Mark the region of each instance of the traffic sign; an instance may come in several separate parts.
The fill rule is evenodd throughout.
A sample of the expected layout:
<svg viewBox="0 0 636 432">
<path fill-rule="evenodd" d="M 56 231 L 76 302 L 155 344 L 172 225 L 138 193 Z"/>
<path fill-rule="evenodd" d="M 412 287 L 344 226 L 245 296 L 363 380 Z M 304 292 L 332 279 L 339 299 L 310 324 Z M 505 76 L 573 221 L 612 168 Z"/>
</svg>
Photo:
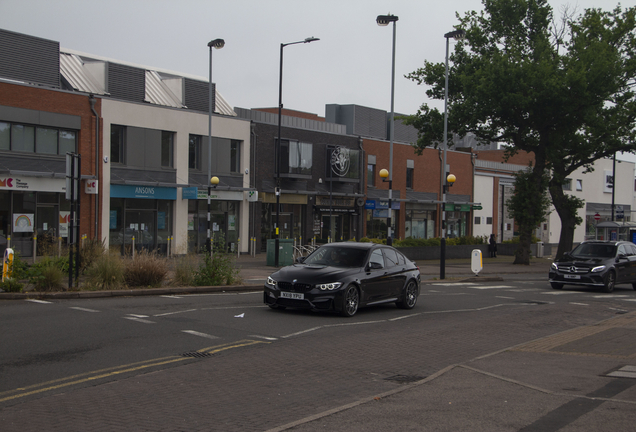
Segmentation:
<svg viewBox="0 0 636 432">
<path fill-rule="evenodd" d="M 596 222 L 600 221 L 601 217 L 599 213 L 596 213 L 594 216 L 595 221 L 598 221 Z"/>
<path fill-rule="evenodd" d="M 472 208 L 474 210 L 481 210 L 484 208 L 480 205 L 473 205 Z"/>
</svg>

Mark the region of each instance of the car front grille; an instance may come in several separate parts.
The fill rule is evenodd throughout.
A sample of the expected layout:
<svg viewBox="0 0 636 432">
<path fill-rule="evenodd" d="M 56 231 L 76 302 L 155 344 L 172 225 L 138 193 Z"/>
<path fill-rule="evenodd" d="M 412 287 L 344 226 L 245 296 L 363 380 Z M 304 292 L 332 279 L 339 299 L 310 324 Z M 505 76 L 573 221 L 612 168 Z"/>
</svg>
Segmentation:
<svg viewBox="0 0 636 432">
<path fill-rule="evenodd" d="M 309 291 L 312 289 L 312 285 L 299 283 L 282 282 L 278 282 L 278 288 L 282 291 L 293 292 L 304 293 Z"/>
<path fill-rule="evenodd" d="M 278 298 L 276 302 L 276 304 L 280 305 L 281 306 L 299 308 L 310 308 L 311 304 L 307 301 L 303 300 L 290 299 L 284 298 Z"/>
<path fill-rule="evenodd" d="M 572 265 L 557 265 L 559 271 L 563 273 L 574 274 L 585 274 L 589 273 L 590 269 L 587 267 L 579 267 Z"/>
</svg>

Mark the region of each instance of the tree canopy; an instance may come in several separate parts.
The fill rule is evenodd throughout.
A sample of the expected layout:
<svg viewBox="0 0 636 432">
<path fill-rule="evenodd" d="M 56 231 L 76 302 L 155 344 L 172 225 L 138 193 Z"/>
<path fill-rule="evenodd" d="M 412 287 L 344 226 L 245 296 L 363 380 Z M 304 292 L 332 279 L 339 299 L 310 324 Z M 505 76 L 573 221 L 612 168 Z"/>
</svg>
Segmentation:
<svg viewBox="0 0 636 432">
<path fill-rule="evenodd" d="M 546 0 L 483 0 L 484 10 L 480 12 L 471 11 L 460 17 L 458 27 L 466 32 L 466 40 L 456 42 L 450 59 L 448 98 L 448 131 L 462 136 L 472 132 L 481 143 L 500 142 L 508 145 L 506 151 L 508 156 L 520 151 L 534 153 L 532 175 L 523 178 L 535 186 L 535 199 L 539 200 L 545 189 L 544 173 L 549 172 L 549 189 L 553 204 L 561 219 L 562 229 L 558 255 L 572 247 L 574 228 L 581 220 L 577 215 L 581 202 L 563 194 L 562 186 L 568 176 L 578 168 L 591 169 L 595 160 L 610 156 L 619 151 L 636 152 L 636 98 L 634 92 L 636 84 L 636 8 L 622 9 L 619 5 L 612 11 L 589 9 L 576 16 L 565 9 L 558 20 Z M 424 104 L 416 114 L 407 118 L 405 122 L 419 129 L 418 150 L 443 141 L 443 113 Z M 444 100 L 445 64 L 425 61 L 424 67 L 406 76 L 419 83 L 428 85 L 427 95 L 433 99 Z M 521 246 L 529 250 L 530 235 L 525 239 L 523 233 L 531 233 L 536 226 L 519 226 L 522 233 Z M 538 211 L 541 202 L 528 201 L 528 211 Z"/>
</svg>

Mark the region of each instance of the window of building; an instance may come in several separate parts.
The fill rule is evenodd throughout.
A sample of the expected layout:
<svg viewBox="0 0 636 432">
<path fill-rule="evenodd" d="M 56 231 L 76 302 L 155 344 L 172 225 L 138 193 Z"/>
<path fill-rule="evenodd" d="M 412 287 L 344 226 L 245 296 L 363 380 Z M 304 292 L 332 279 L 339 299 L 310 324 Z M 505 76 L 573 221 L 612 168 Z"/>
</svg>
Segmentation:
<svg viewBox="0 0 636 432">
<path fill-rule="evenodd" d="M 282 140 L 280 144 L 281 155 L 280 160 L 280 172 L 286 174 L 311 175 L 313 160 L 313 144 L 288 140 Z"/>
<path fill-rule="evenodd" d="M 486 224 L 488 225 L 492 225 L 493 221 L 493 218 L 491 217 L 486 217 Z"/>
<path fill-rule="evenodd" d="M 413 187 L 414 168 L 407 168 L 406 171 L 406 186 L 408 189 L 412 189 Z"/>
<path fill-rule="evenodd" d="M 583 183 L 582 179 L 577 179 L 576 182 L 576 190 L 578 191 L 582 191 L 583 189 Z"/>
<path fill-rule="evenodd" d="M 197 170 L 201 170 L 201 148 L 202 136 L 198 135 L 189 135 L 189 169 Z"/>
<path fill-rule="evenodd" d="M 414 175 L 414 161 L 412 160 L 407 160 L 406 177 L 406 188 L 411 189 L 413 189 Z"/>
<path fill-rule="evenodd" d="M 240 141 L 236 140 L 232 140 L 230 146 L 230 172 L 236 173 L 240 171 Z"/>
<path fill-rule="evenodd" d="M 479 216 L 475 216 L 474 220 L 474 224 L 476 225 L 480 225 L 481 223 L 481 217 Z"/>
<path fill-rule="evenodd" d="M 172 168 L 174 164 L 174 132 L 162 131 L 161 136 L 161 163 L 162 167 L 167 167 Z"/>
<path fill-rule="evenodd" d="M 572 179 L 565 179 L 562 186 L 563 190 L 567 191 L 571 191 L 572 189 Z"/>
<path fill-rule="evenodd" d="M 111 127 L 111 150 L 110 155 L 111 163 L 125 163 L 125 126 L 112 124 Z"/>
<path fill-rule="evenodd" d="M 374 155 L 368 155 L 367 172 L 367 186 L 370 187 L 374 187 L 375 185 L 376 171 L 376 156 Z"/>
<path fill-rule="evenodd" d="M 63 155 L 67 152 L 76 152 L 76 132 L 50 127 L 41 127 L 5 122 L 0 122 L 0 150 L 58 155 Z"/>
<path fill-rule="evenodd" d="M 327 146 L 327 157 L 326 170 L 325 174 L 327 178 L 331 177 L 345 179 L 360 179 L 361 173 L 361 169 L 360 150 L 353 149 L 342 147 Z"/>
</svg>

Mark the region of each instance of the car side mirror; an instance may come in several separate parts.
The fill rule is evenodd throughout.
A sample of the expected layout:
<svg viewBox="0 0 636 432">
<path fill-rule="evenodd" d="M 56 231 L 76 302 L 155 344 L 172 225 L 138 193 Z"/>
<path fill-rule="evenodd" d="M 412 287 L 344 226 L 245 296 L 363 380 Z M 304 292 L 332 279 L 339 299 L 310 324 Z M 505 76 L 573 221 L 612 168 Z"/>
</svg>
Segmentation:
<svg viewBox="0 0 636 432">
<path fill-rule="evenodd" d="M 374 262 L 370 262 L 368 266 L 367 265 L 368 270 L 374 270 L 381 269 L 382 267 L 382 265 L 378 263 Z"/>
<path fill-rule="evenodd" d="M 618 261 L 622 259 L 627 259 L 627 256 L 626 255 L 621 253 L 620 255 L 619 253 L 616 260 Z"/>
</svg>

